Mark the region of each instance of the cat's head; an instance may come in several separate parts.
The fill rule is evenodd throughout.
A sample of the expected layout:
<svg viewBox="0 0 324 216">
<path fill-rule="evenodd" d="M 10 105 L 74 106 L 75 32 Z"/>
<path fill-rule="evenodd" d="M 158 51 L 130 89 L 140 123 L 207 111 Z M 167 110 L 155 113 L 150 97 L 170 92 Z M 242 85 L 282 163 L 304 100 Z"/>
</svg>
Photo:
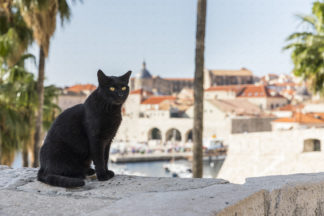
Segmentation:
<svg viewBox="0 0 324 216">
<path fill-rule="evenodd" d="M 118 77 L 116 76 L 107 76 L 100 70 L 99 69 L 97 73 L 99 85 L 99 91 L 102 96 L 108 102 L 115 105 L 120 105 L 124 103 L 128 96 L 129 92 L 129 88 L 128 84 L 131 73 L 131 71 L 129 71 L 123 75 Z"/>
</svg>

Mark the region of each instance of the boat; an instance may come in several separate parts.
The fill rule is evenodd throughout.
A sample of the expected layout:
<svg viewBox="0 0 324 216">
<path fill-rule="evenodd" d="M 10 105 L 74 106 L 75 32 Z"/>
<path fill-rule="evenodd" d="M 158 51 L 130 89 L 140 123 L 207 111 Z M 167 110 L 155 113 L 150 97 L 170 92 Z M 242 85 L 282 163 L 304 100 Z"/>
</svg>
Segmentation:
<svg viewBox="0 0 324 216">
<path fill-rule="evenodd" d="M 166 172 L 170 172 L 173 178 L 174 177 L 187 178 L 191 178 L 192 176 L 192 172 L 191 168 L 184 164 L 177 164 L 173 162 L 169 162 L 171 163 L 164 164 L 163 167 L 164 168 Z"/>
</svg>

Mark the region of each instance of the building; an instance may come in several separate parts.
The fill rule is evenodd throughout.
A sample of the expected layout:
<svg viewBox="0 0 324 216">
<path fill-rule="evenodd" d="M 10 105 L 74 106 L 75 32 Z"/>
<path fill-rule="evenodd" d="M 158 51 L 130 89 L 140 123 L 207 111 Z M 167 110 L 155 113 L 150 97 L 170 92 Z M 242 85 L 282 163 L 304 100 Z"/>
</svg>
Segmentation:
<svg viewBox="0 0 324 216">
<path fill-rule="evenodd" d="M 130 89 L 133 91 L 138 89 L 142 89 L 153 92 L 154 94 L 165 95 L 169 95 L 173 94 L 178 93 L 184 88 L 193 89 L 193 78 L 163 78 L 159 76 L 153 76 L 147 68 L 145 62 L 143 62 L 142 69 L 131 79 L 130 84 Z M 252 72 L 245 68 L 238 70 L 212 70 L 204 69 L 204 88 L 207 89 L 213 86 L 241 85 L 254 84 L 254 77 Z"/>
<path fill-rule="evenodd" d="M 280 95 L 275 92 L 271 92 L 271 90 L 267 86 L 261 85 L 258 86 L 254 85 L 227 85 L 225 86 L 212 86 L 205 90 L 205 99 L 211 99 L 228 100 L 238 98 L 245 99 L 250 102 L 258 106 L 264 110 L 271 110 L 285 105 L 289 102 L 286 98 Z"/>
<path fill-rule="evenodd" d="M 155 141 L 159 143 L 164 143 L 175 139 L 176 142 L 191 142 L 192 138 L 193 116 L 193 105 L 192 90 L 187 89 L 183 89 L 180 93 L 174 96 L 158 96 L 156 95 L 145 97 L 144 90 L 137 90 L 131 92 L 125 106 L 125 114 L 121 125 L 115 140 L 129 141 L 134 140 L 142 142 L 148 142 Z M 260 107 L 243 98 L 235 98 L 230 100 L 204 99 L 204 132 L 203 137 L 206 139 L 214 137 L 218 137 L 225 138 L 234 133 L 240 133 L 266 131 L 271 130 L 271 121 L 275 119 L 272 116 L 266 115 Z"/>
<path fill-rule="evenodd" d="M 315 128 L 324 127 L 324 113 L 309 113 L 295 112 L 291 117 L 279 118 L 273 121 L 272 122 L 272 126 L 273 130 L 287 130 L 298 129 Z"/>
<path fill-rule="evenodd" d="M 241 68 L 240 70 L 211 70 L 205 69 L 204 72 L 205 73 L 204 78 L 204 88 L 206 89 L 211 87 L 212 86 L 233 85 L 237 85 L 252 84 L 254 83 L 253 74 L 251 71 L 245 68 Z"/>
<path fill-rule="evenodd" d="M 210 87 L 205 90 L 204 95 L 205 99 L 235 99 L 240 92 L 247 86 L 244 85 L 227 85 L 223 86 L 214 86 Z"/>
<path fill-rule="evenodd" d="M 288 100 L 282 96 L 278 94 L 272 95 L 267 87 L 263 85 L 258 86 L 254 86 L 250 85 L 245 87 L 244 88 L 244 89 L 238 93 L 237 97 L 240 98 L 244 98 L 251 102 L 252 103 L 257 105 L 262 109 L 266 110 L 270 110 L 274 109 L 278 107 L 285 106 L 288 102 Z"/>
<path fill-rule="evenodd" d="M 144 61 L 142 67 L 142 68 L 130 81 L 130 90 L 132 91 L 136 90 L 141 89 L 152 92 L 157 95 L 171 95 L 175 93 L 179 93 L 183 88 L 193 88 L 193 79 L 191 78 L 162 78 L 159 76 L 152 76 L 151 74 L 146 67 L 146 63 Z"/>
<path fill-rule="evenodd" d="M 77 104 L 83 103 L 86 99 L 90 93 L 96 89 L 96 86 L 91 84 L 79 84 L 73 86 L 64 88 L 58 98 L 58 105 L 61 109 L 63 111 L 68 108 L 73 106 Z"/>
</svg>

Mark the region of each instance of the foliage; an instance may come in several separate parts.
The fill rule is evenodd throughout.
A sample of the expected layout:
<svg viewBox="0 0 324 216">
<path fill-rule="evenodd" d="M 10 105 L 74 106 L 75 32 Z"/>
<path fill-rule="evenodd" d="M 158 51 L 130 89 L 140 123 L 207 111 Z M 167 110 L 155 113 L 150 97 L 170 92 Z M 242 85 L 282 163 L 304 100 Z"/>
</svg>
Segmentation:
<svg viewBox="0 0 324 216">
<path fill-rule="evenodd" d="M 33 31 L 33 36 L 36 41 L 38 45 L 43 47 L 45 56 L 48 57 L 49 50 L 50 40 L 54 33 L 56 28 L 56 15 L 59 15 L 61 21 L 61 25 L 63 25 L 65 21 L 70 21 L 71 13 L 69 5 L 66 0 L 15 0 L 14 2 L 20 7 L 21 13 L 26 23 Z"/>
<path fill-rule="evenodd" d="M 35 127 L 35 117 L 37 105 L 37 99 L 36 82 L 32 73 L 30 73 L 21 65 L 17 64 L 5 71 L 2 77 L 4 78 L 0 83 L 0 137 L 3 155 L 11 154 L 11 152 L 21 148 L 25 143 L 29 142 Z M 56 115 L 60 110 L 58 106 L 54 102 L 58 95 L 58 89 L 54 86 L 49 86 L 45 88 L 44 115 L 43 128 L 48 129 Z M 27 57 L 31 58 L 33 56 L 27 55 L 29 56 L 22 56 L 21 62 L 25 61 Z"/>
<path fill-rule="evenodd" d="M 33 41 L 32 32 L 27 26 L 21 16 L 19 8 L 10 3 L 11 8 L 0 0 L 0 159 L 0 163 L 10 165 L 13 159 L 14 153 L 17 149 L 26 148 L 27 143 L 31 143 L 31 138 L 34 132 L 35 124 L 35 118 L 37 107 L 37 84 L 33 74 L 27 71 L 25 67 L 25 61 L 31 59 L 35 62 L 34 56 L 25 53 L 27 48 Z M 54 86 L 49 86 L 45 88 L 45 96 L 43 112 L 44 114 L 43 128 L 48 129 L 55 116 L 59 112 L 59 108 L 54 102 L 58 95 L 58 89 Z"/>
<path fill-rule="evenodd" d="M 291 57 L 294 64 L 294 68 L 293 71 L 296 76 L 299 76 L 306 80 L 307 79 L 311 81 L 312 87 L 315 92 L 324 93 L 324 4 L 320 1 L 316 1 L 318 2 L 314 2 L 312 10 L 312 15 L 299 15 L 297 16 L 306 27 L 308 31 L 294 33 L 289 36 L 287 40 L 290 44 L 284 47 L 284 49 L 292 50 Z"/>
</svg>

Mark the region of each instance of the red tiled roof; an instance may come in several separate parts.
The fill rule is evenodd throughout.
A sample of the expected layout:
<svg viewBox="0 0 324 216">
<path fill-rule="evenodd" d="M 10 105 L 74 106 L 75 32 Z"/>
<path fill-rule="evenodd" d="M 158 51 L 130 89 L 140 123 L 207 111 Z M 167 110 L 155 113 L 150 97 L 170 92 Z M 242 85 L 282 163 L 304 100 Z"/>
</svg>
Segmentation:
<svg viewBox="0 0 324 216">
<path fill-rule="evenodd" d="M 303 104 L 297 105 L 288 104 L 282 107 L 280 107 L 276 110 L 283 111 L 296 111 L 300 109 L 303 109 L 304 107 L 304 105 Z"/>
<path fill-rule="evenodd" d="M 164 101 L 167 100 L 174 100 L 177 98 L 174 96 L 154 96 L 150 97 L 142 102 L 141 104 L 159 104 Z"/>
<path fill-rule="evenodd" d="M 249 86 L 245 87 L 243 91 L 239 93 L 238 97 L 271 97 L 271 96 L 266 86 L 262 85 L 258 86 Z"/>
<path fill-rule="evenodd" d="M 295 112 L 291 118 L 280 118 L 273 121 L 276 122 L 293 123 L 308 124 L 324 124 L 324 113 L 310 113 L 304 114 L 299 112 Z"/>
<path fill-rule="evenodd" d="M 97 87 L 95 85 L 89 84 L 77 84 L 79 85 L 75 85 L 67 88 L 67 91 L 75 92 L 78 93 L 82 91 L 94 91 Z"/>
<path fill-rule="evenodd" d="M 134 90 L 129 93 L 130 94 L 142 94 L 143 93 L 143 89 L 136 89 L 138 90 Z"/>
</svg>

